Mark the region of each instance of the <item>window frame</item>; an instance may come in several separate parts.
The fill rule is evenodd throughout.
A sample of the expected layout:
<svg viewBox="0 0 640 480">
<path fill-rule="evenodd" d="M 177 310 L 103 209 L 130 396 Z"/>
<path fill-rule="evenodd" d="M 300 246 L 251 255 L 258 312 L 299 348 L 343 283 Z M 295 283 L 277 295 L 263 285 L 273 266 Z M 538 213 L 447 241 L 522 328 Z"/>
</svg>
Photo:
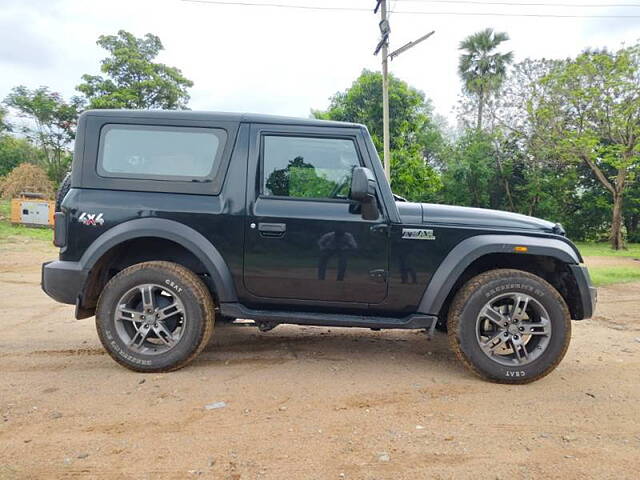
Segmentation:
<svg viewBox="0 0 640 480">
<path fill-rule="evenodd" d="M 350 135 L 328 134 L 305 132 L 291 132 L 261 131 L 260 136 L 258 163 L 258 173 L 257 198 L 295 201 L 345 203 L 352 204 L 353 200 L 349 199 L 322 197 L 297 197 L 278 195 L 268 195 L 264 193 L 265 178 L 264 177 L 264 158 L 265 137 L 283 137 L 306 138 L 316 138 L 332 140 L 347 140 L 351 141 L 355 149 L 359 165 L 357 166 L 365 166 L 361 152 L 356 138 Z"/>
<path fill-rule="evenodd" d="M 124 180 L 149 181 L 174 182 L 189 184 L 198 183 L 211 183 L 217 175 L 229 138 L 228 132 L 223 128 L 206 126 L 147 124 L 123 123 L 115 122 L 111 123 L 105 123 L 100 127 L 97 160 L 95 166 L 95 173 L 100 178 Z M 110 172 L 103 168 L 104 155 L 106 138 L 109 132 L 116 129 L 125 130 L 170 131 L 175 132 L 187 130 L 210 131 L 218 138 L 218 146 L 211 167 L 205 176 L 179 175 L 138 174 L 122 172 Z"/>
</svg>

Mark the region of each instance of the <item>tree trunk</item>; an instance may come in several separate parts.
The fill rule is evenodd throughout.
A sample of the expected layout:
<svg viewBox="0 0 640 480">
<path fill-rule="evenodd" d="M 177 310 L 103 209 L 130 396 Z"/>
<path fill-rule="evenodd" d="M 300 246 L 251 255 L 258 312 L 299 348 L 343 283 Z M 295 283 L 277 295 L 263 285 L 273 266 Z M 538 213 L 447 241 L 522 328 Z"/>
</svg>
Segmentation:
<svg viewBox="0 0 640 480">
<path fill-rule="evenodd" d="M 482 121 L 484 102 L 484 95 L 482 91 L 480 91 L 478 95 L 478 113 L 476 125 L 477 130 L 480 131 L 482 128 Z"/>
<path fill-rule="evenodd" d="M 588 157 L 583 155 L 583 159 L 592 170 L 604 187 L 611 192 L 613 199 L 613 206 L 612 221 L 610 235 L 610 239 L 611 245 L 614 250 L 619 250 L 625 248 L 624 243 L 623 228 L 623 198 L 628 169 L 627 167 L 620 167 L 617 172 L 615 185 L 611 183 L 599 167 Z M 626 159 L 629 153 L 625 154 Z"/>
<path fill-rule="evenodd" d="M 504 186 L 505 192 L 508 202 L 510 211 L 515 211 L 515 207 L 511 193 L 509 182 L 504 173 L 504 170 L 497 151 L 495 155 L 496 162 L 498 169 L 498 173 L 502 181 Z"/>
<path fill-rule="evenodd" d="M 625 248 L 624 244 L 623 229 L 623 218 L 622 214 L 623 206 L 623 195 L 621 191 L 616 191 L 613 196 L 613 209 L 611 229 L 610 239 L 611 243 L 611 247 L 615 250 L 619 250 Z"/>
<path fill-rule="evenodd" d="M 529 207 L 528 215 L 531 216 L 533 216 L 535 212 L 536 207 L 539 200 L 539 196 L 537 195 L 535 195 Z"/>
</svg>

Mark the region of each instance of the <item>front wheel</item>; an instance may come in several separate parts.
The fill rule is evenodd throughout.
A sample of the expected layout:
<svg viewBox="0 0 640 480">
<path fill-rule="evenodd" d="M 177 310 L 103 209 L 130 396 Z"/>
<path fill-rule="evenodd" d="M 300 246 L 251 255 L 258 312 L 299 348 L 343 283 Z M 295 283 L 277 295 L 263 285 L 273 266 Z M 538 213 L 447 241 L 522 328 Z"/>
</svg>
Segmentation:
<svg viewBox="0 0 640 480">
<path fill-rule="evenodd" d="M 214 306 L 209 291 L 199 277 L 183 266 L 169 262 L 153 261 L 133 265 L 120 272 L 108 282 L 99 299 L 96 311 L 96 326 L 101 342 L 111 356 L 120 364 L 132 370 L 142 372 L 161 372 L 179 369 L 195 358 L 208 342 L 212 333 L 214 320 Z"/>
<path fill-rule="evenodd" d="M 547 375 L 558 365 L 567 351 L 571 335 L 571 319 L 566 303 L 557 290 L 542 278 L 527 272 L 501 268 L 481 274 L 468 281 L 456 295 L 449 311 L 448 322 L 448 334 L 451 346 L 457 355 L 470 369 L 483 378 L 501 383 L 521 384 L 531 382 Z"/>
</svg>

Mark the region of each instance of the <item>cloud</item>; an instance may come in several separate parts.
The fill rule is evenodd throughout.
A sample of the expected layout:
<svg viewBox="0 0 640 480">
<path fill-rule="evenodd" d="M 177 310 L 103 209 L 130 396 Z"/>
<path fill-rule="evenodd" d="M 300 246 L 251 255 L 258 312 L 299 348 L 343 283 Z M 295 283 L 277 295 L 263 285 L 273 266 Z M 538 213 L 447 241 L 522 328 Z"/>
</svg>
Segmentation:
<svg viewBox="0 0 640 480">
<path fill-rule="evenodd" d="M 100 34 L 115 34 L 121 27 L 140 37 L 149 31 L 161 37 L 165 50 L 159 60 L 179 68 L 196 84 L 191 91 L 193 109 L 212 109 L 280 114 L 307 117 L 311 109 L 326 109 L 330 95 L 348 88 L 363 68 L 380 70 L 380 58 L 371 55 L 379 37 L 377 16 L 370 12 L 307 11 L 269 8 L 191 4 L 175 0 L 111 0 L 107 1 L 65 0 L 2 0 L 0 15 L 0 100 L 14 85 L 25 84 L 31 88 L 44 84 L 68 96 L 76 94 L 75 87 L 84 73 L 99 74 L 99 62 L 107 53 L 94 43 Z M 640 37 L 640 22 L 636 19 L 567 19 L 410 15 L 392 14 L 392 49 L 435 29 L 437 34 L 399 57 L 389 64 L 392 72 L 431 98 L 437 112 L 455 123 L 452 111 L 460 91 L 457 69 L 459 41 L 473 32 L 489 27 L 508 32 L 511 38 L 505 48 L 513 50 L 517 61 L 530 57 L 563 58 L 576 55 L 589 46 L 617 48 L 624 42 L 631 43 Z M 327 0 L 326 5 L 363 7 L 362 0 Z M 592 13 L 572 8 L 577 13 Z"/>
<path fill-rule="evenodd" d="M 56 63 L 59 52 L 56 48 L 57 37 L 65 35 L 63 31 L 59 29 L 56 36 L 51 35 L 54 31 L 64 12 L 61 0 L 32 0 L 28 2 L 14 1 L 9 3 L 5 0 L 0 11 L 0 66 L 5 64 L 42 70 L 53 67 Z"/>
<path fill-rule="evenodd" d="M 4 64 L 24 66 L 44 70 L 54 65 L 56 53 L 51 47 L 49 40 L 43 35 L 38 32 L 33 30 L 32 23 L 25 23 L 23 19 L 18 22 L 16 18 L 4 17 L 0 19 L 0 64 Z"/>
<path fill-rule="evenodd" d="M 635 18 L 640 16 L 640 8 L 628 8 L 616 7 L 599 10 L 593 14 L 619 16 L 624 18 L 603 18 L 587 19 L 582 23 L 583 27 L 583 36 L 592 38 L 594 42 L 605 44 L 608 43 L 607 39 L 613 36 L 621 38 L 629 42 L 640 40 L 640 18 Z M 594 43 L 594 47 L 601 46 Z"/>
</svg>

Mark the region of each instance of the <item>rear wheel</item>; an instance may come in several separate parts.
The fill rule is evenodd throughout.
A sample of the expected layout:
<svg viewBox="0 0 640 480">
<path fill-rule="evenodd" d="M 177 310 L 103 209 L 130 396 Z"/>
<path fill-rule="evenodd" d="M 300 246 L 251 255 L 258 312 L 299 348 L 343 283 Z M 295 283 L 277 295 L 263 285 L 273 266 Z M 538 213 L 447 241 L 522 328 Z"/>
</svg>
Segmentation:
<svg viewBox="0 0 640 480">
<path fill-rule="evenodd" d="M 543 279 L 528 272 L 504 269 L 486 272 L 469 280 L 456 295 L 449 311 L 448 331 L 451 347 L 460 359 L 472 370 L 483 378 L 502 383 L 528 383 L 545 376 L 555 368 L 565 355 L 571 337 L 571 323 L 569 311 L 564 300 L 556 289 Z"/>
<path fill-rule="evenodd" d="M 197 275 L 180 265 L 168 262 L 153 261 L 134 265 L 122 271 L 110 280 L 101 294 L 96 311 L 96 325 L 101 342 L 111 356 L 119 363 L 132 370 L 143 372 L 159 372 L 179 369 L 194 359 L 209 341 L 213 329 L 214 307 L 209 291 Z"/>
</svg>

